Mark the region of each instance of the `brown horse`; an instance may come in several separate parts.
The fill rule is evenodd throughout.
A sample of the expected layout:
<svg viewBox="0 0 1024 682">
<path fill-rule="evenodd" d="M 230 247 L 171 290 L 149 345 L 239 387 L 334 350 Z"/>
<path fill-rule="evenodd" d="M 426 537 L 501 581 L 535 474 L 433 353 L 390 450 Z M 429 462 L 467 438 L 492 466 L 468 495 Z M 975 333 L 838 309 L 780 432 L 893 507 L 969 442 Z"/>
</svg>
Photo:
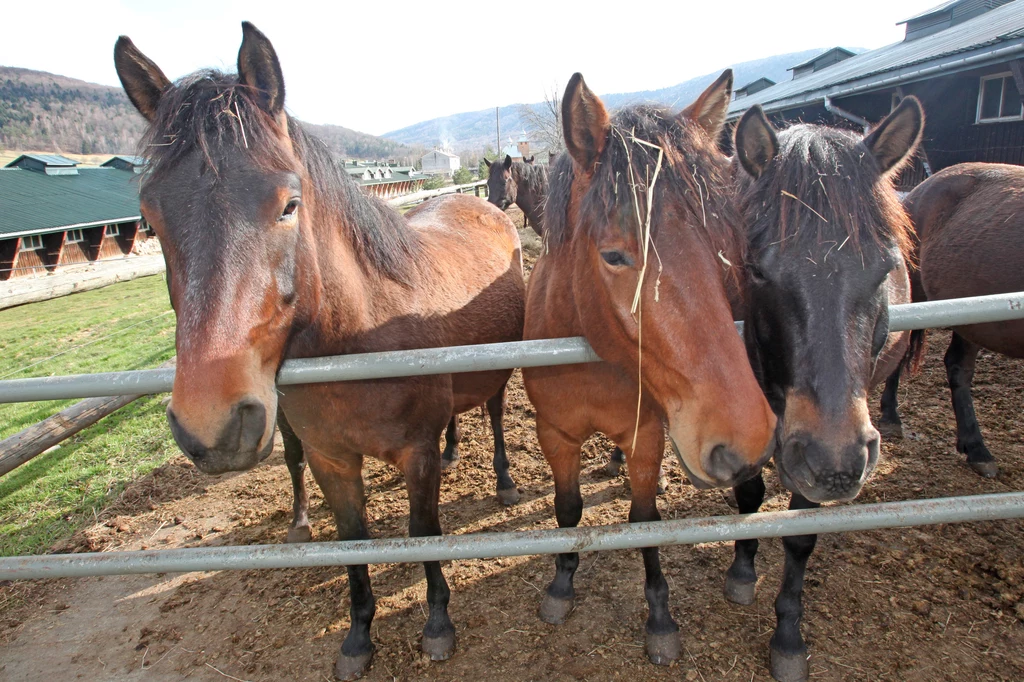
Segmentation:
<svg viewBox="0 0 1024 682">
<path fill-rule="evenodd" d="M 285 358 L 520 340 L 523 326 L 524 286 L 518 235 L 507 216 L 480 199 L 459 195 L 435 199 L 402 216 L 362 192 L 337 165 L 326 147 L 284 112 L 284 80 L 273 46 L 253 25 L 244 22 L 237 76 L 204 70 L 174 84 L 124 36 L 116 42 L 115 65 L 127 95 L 150 124 L 146 139 L 151 164 L 141 188 L 141 210 L 158 234 L 168 266 L 170 298 L 177 315 L 176 339 L 178 363 L 168 418 L 176 442 L 201 471 L 213 473 L 251 469 L 270 452 L 278 397 L 335 518 L 341 540 L 367 538 L 362 471 L 364 455 L 386 461 L 404 472 L 408 491 L 410 536 L 439 535 L 440 436 L 453 415 L 502 396 L 510 371 L 275 387 L 275 374 Z M 373 652 L 370 628 L 375 608 L 366 565 L 347 567 L 351 597 L 351 626 L 340 652 L 334 674 L 349 680 L 363 673 Z M 429 614 L 422 638 L 422 650 L 435 660 L 451 656 L 456 633 L 447 612 L 450 592 L 438 562 L 425 563 Z"/>
<path fill-rule="evenodd" d="M 919 242 L 919 270 L 910 278 L 914 302 L 1024 291 L 1024 248 L 1021 243 L 1024 232 L 1024 168 L 1015 165 L 968 163 L 948 167 L 917 186 L 903 201 L 914 224 Z M 998 475 L 998 464 L 985 445 L 974 410 L 971 389 L 977 354 L 982 347 L 1014 358 L 1024 358 L 1024 320 L 956 327 L 944 359 L 957 426 L 956 450 L 965 454 L 968 465 L 986 478 Z M 923 358 L 924 330 L 914 331 L 907 361 L 891 375 L 882 398 L 882 424 L 895 433 L 902 433 L 896 398 L 901 368 L 908 366 L 916 367 Z"/>
<path fill-rule="evenodd" d="M 912 248 L 911 227 L 892 186 L 892 178 L 915 151 L 924 125 L 919 101 L 909 96 L 866 137 L 822 126 L 798 125 L 777 132 L 758 105 L 745 113 L 735 130 L 736 170 L 748 232 L 749 307 L 744 331 L 750 361 L 781 424 L 781 439 L 774 461 L 782 483 L 792 492 L 790 509 L 814 508 L 824 501 L 854 499 L 876 464 L 881 438 L 871 423 L 867 406 L 867 390 L 884 379 L 898 364 L 907 346 L 907 334 L 888 334 L 888 305 L 910 300 L 905 256 Z M 786 559 L 782 586 L 775 605 L 778 624 L 771 642 L 771 671 L 779 681 L 808 679 L 807 649 L 800 632 L 804 571 L 817 539 L 815 535 L 783 538 Z M 743 540 L 735 544 L 735 560 L 726 574 L 726 598 L 741 604 L 753 603 L 756 580 L 754 561 L 758 540 Z M 756 513 L 764 499 L 765 487 L 761 474 L 734 488 L 740 513 Z"/>
<path fill-rule="evenodd" d="M 657 520 L 656 490 L 665 443 L 665 427 L 690 480 L 699 487 L 732 486 L 757 472 L 773 449 L 776 420 L 754 377 L 734 325 L 727 292 L 740 272 L 727 263 L 742 263 L 742 241 L 727 160 L 715 146 L 731 96 L 732 74 L 728 70 L 679 116 L 645 105 L 622 110 L 613 119 L 577 73 L 571 78 L 563 100 L 563 123 L 568 152 L 555 163 L 545 215 L 546 253 L 539 258 L 529 282 L 525 337 L 532 339 L 584 335 L 605 363 L 524 369 L 524 383 L 537 412 L 537 436 L 555 479 L 555 511 L 559 527 L 575 527 L 581 519 L 584 504 L 580 493 L 581 444 L 596 431 L 606 433 L 626 454 L 632 494 L 630 522 Z M 643 549 L 649 617 L 646 624 L 648 657 L 657 664 L 668 664 L 680 654 L 678 627 L 670 614 L 668 589 L 656 547 Z M 572 611 L 577 552 L 557 556 L 556 573 L 541 603 L 540 618 L 549 623 L 561 623 Z"/>
<path fill-rule="evenodd" d="M 548 172 L 546 167 L 533 164 L 533 156 L 528 162 L 514 161 L 507 154 L 502 164 L 484 160 L 489 169 L 487 184 L 488 190 L 488 201 L 504 211 L 515 202 L 524 213 L 527 225 L 531 226 L 538 235 L 543 235 L 544 227 L 544 204 L 548 188 Z"/>
</svg>

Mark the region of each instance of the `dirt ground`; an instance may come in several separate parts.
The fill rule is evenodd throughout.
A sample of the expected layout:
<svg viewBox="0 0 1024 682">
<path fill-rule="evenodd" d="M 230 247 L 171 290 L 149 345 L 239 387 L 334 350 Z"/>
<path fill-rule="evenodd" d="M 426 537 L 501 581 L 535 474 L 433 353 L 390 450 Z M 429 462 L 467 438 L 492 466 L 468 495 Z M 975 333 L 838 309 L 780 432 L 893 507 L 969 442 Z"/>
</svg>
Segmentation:
<svg viewBox="0 0 1024 682">
<path fill-rule="evenodd" d="M 419 634 L 425 619 L 425 579 L 420 565 L 381 565 L 370 568 L 378 609 L 372 632 L 378 651 L 366 678 L 370 681 L 511 679 L 528 680 L 768 680 L 768 640 L 774 626 L 773 600 L 781 577 L 781 542 L 763 541 L 757 565 L 761 576 L 756 604 L 745 608 L 726 602 L 720 589 L 733 552 L 730 544 L 711 544 L 663 549 L 662 558 L 685 648 L 683 657 L 669 668 L 654 667 L 644 656 L 643 569 L 637 551 L 583 554 L 577 580 L 577 609 L 563 626 L 544 625 L 536 616 L 541 592 L 554 573 L 550 556 L 450 562 L 444 569 L 453 591 L 450 612 L 458 632 L 457 652 L 448 662 L 430 663 L 419 654 Z M 330 568 L 210 573 L 0 583 L 0 679 L 179 680 L 328 680 L 349 619 L 345 571 Z M 807 569 L 805 633 L 810 649 L 813 680 L 1022 680 L 1024 671 L 1024 523 L 1016 520 L 822 536 Z M 941 359 L 949 333 L 933 333 L 926 369 L 900 389 L 906 439 L 884 443 L 881 464 L 858 502 L 868 502 L 1024 490 L 1024 448 L 1020 416 L 1024 411 L 1024 363 L 983 352 L 974 390 L 979 421 L 1002 470 L 997 480 L 983 480 L 971 472 L 954 449 L 954 423 Z M 280 450 L 263 465 L 248 473 L 205 478 L 180 457 L 135 483 L 89 527 L 55 550 L 98 551 L 283 542 L 290 517 L 290 486 Z M 533 431 L 533 414 L 518 374 L 511 385 L 505 430 L 513 474 L 523 494 L 520 504 L 504 509 L 494 496 L 490 432 L 477 412 L 465 416 L 461 463 L 443 476 L 441 519 L 447 533 L 554 528 L 552 484 Z M 585 447 L 583 485 L 586 526 L 625 521 L 629 503 L 629 481 L 604 474 L 608 443 L 596 439 Z M 404 536 L 407 523 L 407 499 L 399 473 L 370 461 L 364 471 L 372 536 Z M 659 504 L 665 518 L 731 514 L 720 491 L 696 491 L 671 460 L 667 464 L 670 488 Z M 311 514 L 315 540 L 333 539 L 333 524 L 317 488 L 311 483 Z M 788 500 L 770 471 L 766 510 L 783 510 Z"/>
</svg>

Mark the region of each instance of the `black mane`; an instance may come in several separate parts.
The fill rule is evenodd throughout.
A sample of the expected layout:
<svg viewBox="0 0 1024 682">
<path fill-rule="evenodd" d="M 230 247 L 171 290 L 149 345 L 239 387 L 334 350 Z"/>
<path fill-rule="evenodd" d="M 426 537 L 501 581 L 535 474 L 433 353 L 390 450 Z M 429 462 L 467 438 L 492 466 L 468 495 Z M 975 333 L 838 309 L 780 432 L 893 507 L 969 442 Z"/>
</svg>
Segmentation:
<svg viewBox="0 0 1024 682">
<path fill-rule="evenodd" d="M 746 215 L 748 232 L 752 248 L 759 250 L 775 242 L 785 249 L 788 240 L 812 238 L 818 243 L 849 241 L 854 249 L 860 249 L 866 240 L 881 244 L 894 242 L 905 255 L 911 252 L 912 227 L 893 190 L 891 176 L 882 176 L 875 158 L 861 143 L 860 135 L 844 130 L 809 124 L 798 124 L 780 131 L 778 136 L 779 150 L 760 178 L 745 183 L 741 196 L 741 204 Z"/>
<path fill-rule="evenodd" d="M 294 157 L 303 165 L 316 192 L 315 228 L 333 224 L 332 217 L 340 219 L 364 268 L 371 265 L 388 279 L 409 283 L 409 267 L 418 251 L 418 241 L 401 216 L 380 200 L 363 194 L 356 183 L 340 167 L 325 144 L 307 132 L 295 118 L 287 117 L 288 134 L 295 157 L 281 141 L 283 135 L 278 122 L 260 107 L 253 89 L 240 83 L 236 75 L 212 70 L 202 70 L 182 79 L 163 94 L 154 120 L 141 142 L 140 155 L 150 159 L 144 183 L 165 181 L 169 171 L 189 154 L 199 152 L 206 171 L 217 173 L 218 162 L 227 152 L 244 154 L 256 167 L 268 170 L 293 170 Z"/>
</svg>

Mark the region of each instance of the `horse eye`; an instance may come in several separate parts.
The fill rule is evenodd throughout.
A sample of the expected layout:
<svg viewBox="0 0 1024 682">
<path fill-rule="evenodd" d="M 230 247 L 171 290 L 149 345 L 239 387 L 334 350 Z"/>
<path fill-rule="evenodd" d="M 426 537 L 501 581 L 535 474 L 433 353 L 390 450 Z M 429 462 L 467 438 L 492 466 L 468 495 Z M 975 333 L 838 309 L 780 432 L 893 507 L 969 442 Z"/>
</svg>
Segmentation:
<svg viewBox="0 0 1024 682">
<path fill-rule="evenodd" d="M 608 265 L 616 267 L 627 266 L 632 266 L 632 260 L 625 254 L 620 251 L 605 251 L 601 252 L 601 256 Z"/>
<path fill-rule="evenodd" d="M 763 284 L 767 282 L 767 279 L 759 268 L 754 264 L 747 264 L 747 272 L 749 275 L 752 282 L 758 284 Z"/>
<path fill-rule="evenodd" d="M 296 211 L 301 202 L 297 199 L 291 199 L 285 207 L 282 213 L 281 218 L 283 219 L 293 215 Z"/>
</svg>

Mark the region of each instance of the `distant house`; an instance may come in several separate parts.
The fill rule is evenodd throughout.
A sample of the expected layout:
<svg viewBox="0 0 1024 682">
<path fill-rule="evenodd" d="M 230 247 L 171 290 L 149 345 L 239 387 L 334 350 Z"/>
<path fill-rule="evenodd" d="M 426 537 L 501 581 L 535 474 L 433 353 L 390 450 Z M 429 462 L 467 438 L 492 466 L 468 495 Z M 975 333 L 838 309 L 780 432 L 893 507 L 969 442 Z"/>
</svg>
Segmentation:
<svg viewBox="0 0 1024 682">
<path fill-rule="evenodd" d="M 422 173 L 429 175 L 444 175 L 449 177 L 462 166 L 459 156 L 447 150 L 435 149 L 423 156 L 421 162 Z"/>
<path fill-rule="evenodd" d="M 514 160 L 522 160 L 530 157 L 530 143 L 525 132 L 523 132 L 518 141 L 514 142 L 509 137 L 509 144 L 504 147 L 501 151 L 499 158 L 503 159 L 506 155 L 510 157 Z"/>
<path fill-rule="evenodd" d="M 140 215 L 136 168 L 119 167 L 128 157 L 115 157 L 100 167 L 81 167 L 76 162 L 58 155 L 24 154 L 0 170 L 0 270 L 0 280 L 52 271 L 63 265 L 126 257 L 131 253 L 136 240 L 148 238 L 150 232 Z"/>
<path fill-rule="evenodd" d="M 358 182 L 365 192 L 384 198 L 390 198 L 407 194 L 420 190 L 425 180 L 424 174 L 417 172 L 412 166 L 402 166 L 389 162 L 367 162 L 351 160 L 343 162 L 348 175 Z"/>
<path fill-rule="evenodd" d="M 904 96 L 914 95 L 922 102 L 927 119 L 922 144 L 915 165 L 902 173 L 898 183 L 901 189 L 909 189 L 929 174 L 951 165 L 969 161 L 997 162 L 1024 165 L 1024 123 L 1022 97 L 1024 90 L 1024 3 L 1001 0 L 951 0 L 899 23 L 907 25 L 903 41 L 857 55 L 837 47 L 791 68 L 793 79 L 738 95 L 729 108 L 728 119 L 735 122 L 745 110 L 757 103 L 778 123 L 805 121 L 843 126 L 863 131 L 889 114 Z"/>
</svg>

